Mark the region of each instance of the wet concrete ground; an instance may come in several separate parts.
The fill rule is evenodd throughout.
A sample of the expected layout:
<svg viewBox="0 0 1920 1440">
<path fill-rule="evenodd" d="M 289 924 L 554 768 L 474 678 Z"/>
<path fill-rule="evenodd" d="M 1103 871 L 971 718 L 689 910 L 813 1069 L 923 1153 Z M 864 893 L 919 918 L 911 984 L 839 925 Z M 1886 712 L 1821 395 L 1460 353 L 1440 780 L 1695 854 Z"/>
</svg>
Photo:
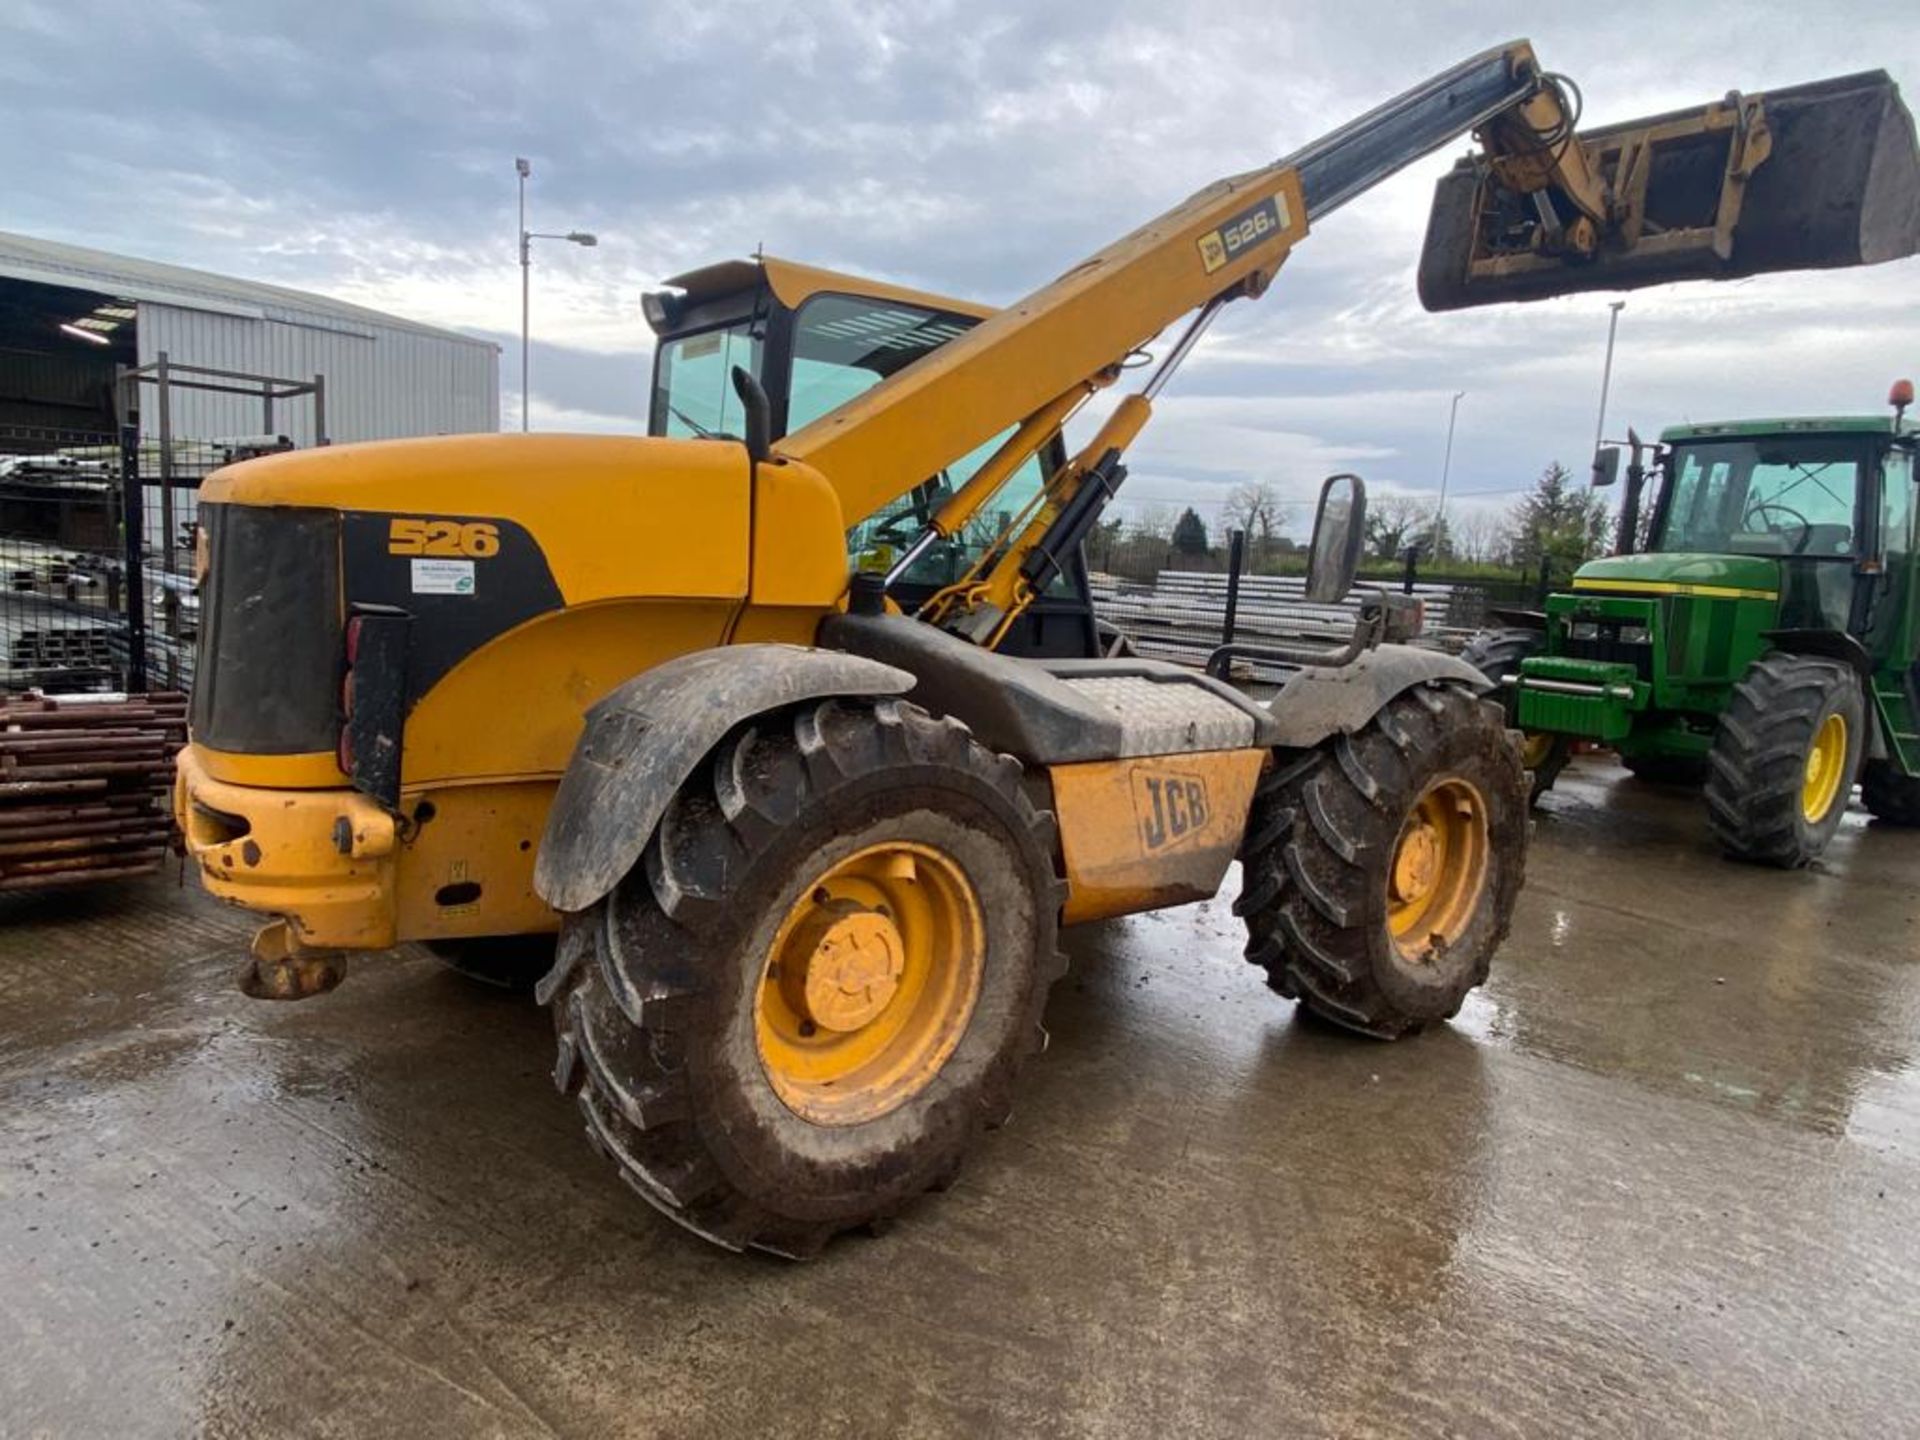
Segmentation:
<svg viewBox="0 0 1920 1440">
<path fill-rule="evenodd" d="M 843 1240 L 808 1267 L 714 1252 L 642 1207 L 601 1166 L 547 1081 L 550 1035 L 538 1010 L 409 955 L 366 966 L 333 996 L 289 1007 L 245 1001 L 227 979 L 246 921 L 170 884 L 8 904 L 0 918 L 0 1434 L 53 1435 L 925 1435 L 1920 1435 L 1920 839 L 1852 819 L 1823 867 L 1793 876 L 1741 869 L 1711 853 L 1694 798 L 1647 788 L 1589 760 L 1547 801 L 1516 933 L 1459 1025 L 1394 1047 L 1358 1043 L 1299 1020 L 1238 961 L 1239 929 L 1223 901 L 1080 932 L 1015 1124 L 986 1140 L 959 1188 L 925 1202 L 885 1238 Z"/>
</svg>

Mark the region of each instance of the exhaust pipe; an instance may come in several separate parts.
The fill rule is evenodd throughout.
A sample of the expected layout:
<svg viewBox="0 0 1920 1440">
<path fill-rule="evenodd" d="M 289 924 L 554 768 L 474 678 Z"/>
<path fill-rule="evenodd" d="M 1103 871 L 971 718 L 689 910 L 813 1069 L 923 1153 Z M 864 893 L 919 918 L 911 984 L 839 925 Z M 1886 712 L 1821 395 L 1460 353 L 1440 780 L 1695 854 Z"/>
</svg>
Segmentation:
<svg viewBox="0 0 1920 1440">
<path fill-rule="evenodd" d="M 1437 311 L 1599 290 L 1626 290 L 1683 279 L 1728 279 L 1768 272 L 1875 264 L 1920 252 L 1920 155 L 1912 117 L 1885 71 L 1872 71 L 1749 96 L 1733 95 L 1707 106 L 1578 134 L 1593 171 L 1608 181 L 1610 214 L 1585 254 L 1564 243 L 1578 217 L 1567 196 L 1552 188 L 1523 194 L 1504 185 L 1497 165 L 1482 155 L 1463 160 L 1437 184 L 1417 281 L 1424 306 Z"/>
</svg>

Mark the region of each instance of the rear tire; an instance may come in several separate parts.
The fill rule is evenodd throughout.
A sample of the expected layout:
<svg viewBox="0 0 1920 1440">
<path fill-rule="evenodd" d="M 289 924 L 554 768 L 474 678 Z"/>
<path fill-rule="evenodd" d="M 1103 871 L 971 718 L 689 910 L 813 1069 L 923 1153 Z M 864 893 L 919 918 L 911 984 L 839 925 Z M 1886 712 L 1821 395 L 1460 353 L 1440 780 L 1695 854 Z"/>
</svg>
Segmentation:
<svg viewBox="0 0 1920 1440">
<path fill-rule="evenodd" d="M 1055 821 L 1026 800 L 1019 763 L 977 745 L 963 726 L 897 701 L 828 700 L 759 718 L 730 735 L 673 800 L 640 861 L 605 900 L 564 920 L 559 959 L 540 989 L 557 1024 L 556 1084 L 577 1098 L 590 1138 L 634 1190 L 678 1224 L 722 1245 L 806 1257 L 840 1231 L 885 1220 L 923 1191 L 948 1185 L 978 1132 L 1007 1118 L 1017 1069 L 1043 1038 L 1039 1021 L 1049 985 L 1065 967 L 1055 941 L 1064 888 L 1055 875 Z M 823 957 L 867 956 L 870 937 L 833 941 L 830 928 L 849 916 L 893 933 L 891 954 L 965 930 L 968 1000 L 936 1015 L 948 1048 L 913 1052 L 904 1071 L 858 1070 L 827 1078 L 831 1048 L 881 1030 L 824 1007 L 785 1037 L 770 1028 L 792 994 L 805 1015 Z M 949 988 L 894 965 L 899 984 L 829 976 L 827 1001 L 879 995 L 876 1027 L 911 995 L 914 1015 Z M 871 855 L 903 855 L 904 883 L 919 893 L 899 897 L 866 881 L 834 878 Z M 969 921 L 934 934 L 942 875 L 962 877 L 949 891 L 978 901 Z"/>
<path fill-rule="evenodd" d="M 1243 847 L 1244 887 L 1235 908 L 1248 925 L 1246 958 L 1264 970 L 1272 988 L 1339 1026 L 1386 1040 L 1456 1015 L 1468 991 L 1485 981 L 1492 955 L 1507 934 L 1523 876 L 1528 827 L 1526 781 L 1514 733 L 1506 729 L 1500 707 L 1451 684 L 1418 687 L 1391 700 L 1365 729 L 1286 755 L 1260 785 Z M 1403 859 L 1411 829 L 1434 795 L 1477 808 L 1481 823 L 1477 888 L 1453 908 L 1459 922 L 1425 943 L 1415 929 L 1395 937 Z"/>
<path fill-rule="evenodd" d="M 1496 691 L 1511 720 L 1515 715 L 1510 686 L 1505 683 L 1505 676 L 1517 674 L 1522 661 L 1543 652 L 1545 637 L 1541 631 L 1514 627 L 1479 632 L 1463 648 L 1460 659 L 1477 669 L 1496 687 Z M 1529 805 L 1537 805 L 1569 761 L 1572 743 L 1567 736 L 1544 733 L 1526 736 L 1522 754 L 1530 776 Z"/>
<path fill-rule="evenodd" d="M 1859 766 L 1865 730 L 1865 705 L 1858 679 L 1849 665 L 1820 657 L 1774 653 L 1757 660 L 1735 686 L 1711 750 L 1705 794 L 1712 832 L 1726 854 L 1740 860 L 1788 869 L 1804 865 L 1822 853 L 1843 818 Z"/>
<path fill-rule="evenodd" d="M 1868 810 L 1880 821 L 1888 825 L 1911 828 L 1920 827 L 1920 776 L 1906 776 L 1891 761 L 1875 760 L 1867 763 L 1862 780 L 1862 798 Z"/>
</svg>

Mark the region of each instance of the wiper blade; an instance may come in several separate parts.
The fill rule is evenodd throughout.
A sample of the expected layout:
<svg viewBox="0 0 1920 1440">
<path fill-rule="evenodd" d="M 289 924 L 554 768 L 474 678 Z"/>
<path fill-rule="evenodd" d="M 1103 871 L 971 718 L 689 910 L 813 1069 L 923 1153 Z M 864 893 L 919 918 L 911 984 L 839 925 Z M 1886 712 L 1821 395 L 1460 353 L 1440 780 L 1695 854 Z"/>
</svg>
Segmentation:
<svg viewBox="0 0 1920 1440">
<path fill-rule="evenodd" d="M 695 433 L 698 438 L 707 439 L 727 438 L 709 429 L 689 416 L 678 407 L 669 402 L 667 407 L 671 415 L 679 420 Z"/>
</svg>

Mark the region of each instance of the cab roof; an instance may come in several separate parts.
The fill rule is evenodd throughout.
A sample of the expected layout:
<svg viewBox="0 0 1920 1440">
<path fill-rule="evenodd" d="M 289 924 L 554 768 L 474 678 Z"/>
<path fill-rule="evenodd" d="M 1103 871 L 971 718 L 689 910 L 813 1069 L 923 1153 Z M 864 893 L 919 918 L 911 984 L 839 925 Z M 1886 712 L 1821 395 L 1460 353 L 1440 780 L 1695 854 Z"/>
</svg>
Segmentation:
<svg viewBox="0 0 1920 1440">
<path fill-rule="evenodd" d="M 1920 424 L 1912 420 L 1895 421 L 1890 412 L 1876 415 L 1778 418 L 1700 423 L 1668 427 L 1659 434 L 1661 443 L 1704 439 L 1770 436 L 1786 433 L 1841 433 L 1913 435 L 1920 432 Z"/>
<path fill-rule="evenodd" d="M 839 293 L 900 302 L 983 319 L 995 313 L 995 307 L 799 263 L 767 254 L 754 258 L 722 261 L 670 278 L 665 284 L 685 292 L 687 309 L 756 287 L 764 280 L 776 298 L 793 310 L 818 293 Z"/>
</svg>

